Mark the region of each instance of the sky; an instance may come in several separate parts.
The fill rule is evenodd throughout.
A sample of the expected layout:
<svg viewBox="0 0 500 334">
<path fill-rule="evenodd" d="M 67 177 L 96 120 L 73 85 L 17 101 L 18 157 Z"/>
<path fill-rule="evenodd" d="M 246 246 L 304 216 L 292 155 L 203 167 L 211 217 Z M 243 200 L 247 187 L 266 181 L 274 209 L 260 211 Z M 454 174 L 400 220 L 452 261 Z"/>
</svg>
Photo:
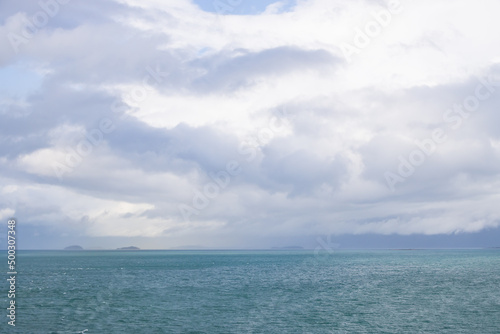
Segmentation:
<svg viewBox="0 0 500 334">
<path fill-rule="evenodd" d="M 329 247 L 354 248 L 483 247 L 500 246 L 500 48 L 499 2 L 495 0 L 449 1 L 319 0 L 276 1 L 224 0 L 217 1 L 163 0 L 31 0 L 0 2 L 0 220 L 5 221 L 0 246 L 5 248 L 6 222 L 11 217 L 18 219 L 18 247 L 25 249 L 60 249 L 77 243 L 86 249 L 107 249 L 133 245 L 146 249 L 210 248 Z"/>
</svg>

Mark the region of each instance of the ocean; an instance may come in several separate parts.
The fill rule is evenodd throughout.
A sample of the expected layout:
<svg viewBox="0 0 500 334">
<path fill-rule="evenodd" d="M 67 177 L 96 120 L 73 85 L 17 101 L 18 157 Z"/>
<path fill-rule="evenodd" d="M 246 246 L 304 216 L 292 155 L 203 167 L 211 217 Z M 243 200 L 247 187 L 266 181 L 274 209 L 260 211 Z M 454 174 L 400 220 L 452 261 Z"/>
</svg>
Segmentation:
<svg viewBox="0 0 500 334">
<path fill-rule="evenodd" d="M 2 294 L 4 314 L 0 333 L 110 333 L 210 333 L 437 333 L 500 334 L 500 250 L 485 250 L 337 250 L 333 252 L 295 251 L 19 251 L 17 256 L 16 327 L 7 326 L 7 283 Z"/>
</svg>

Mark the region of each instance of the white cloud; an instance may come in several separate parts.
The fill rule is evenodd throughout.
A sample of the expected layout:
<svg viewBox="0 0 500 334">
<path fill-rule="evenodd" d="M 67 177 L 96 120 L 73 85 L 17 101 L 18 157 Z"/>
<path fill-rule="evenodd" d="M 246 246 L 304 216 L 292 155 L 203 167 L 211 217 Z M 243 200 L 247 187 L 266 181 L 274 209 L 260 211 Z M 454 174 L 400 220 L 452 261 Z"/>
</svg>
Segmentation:
<svg viewBox="0 0 500 334">
<path fill-rule="evenodd" d="M 28 213 L 29 222 L 62 225 L 67 217 L 73 229 L 90 236 L 183 236 L 176 243 L 202 239 L 204 232 L 214 236 L 213 245 L 229 236 L 296 235 L 327 233 L 433 234 L 477 231 L 500 224 L 495 187 L 500 183 L 498 112 L 500 86 L 455 130 L 444 117 L 446 111 L 474 94 L 480 79 L 498 73 L 500 45 L 494 32 L 499 24 L 494 14 L 500 4 L 493 0 L 460 1 L 452 6 L 444 1 L 401 2 L 401 11 L 393 11 L 388 22 L 365 48 L 356 46 L 355 39 L 386 6 L 377 1 L 301 1 L 289 11 L 282 12 L 276 3 L 259 15 L 220 15 L 204 12 L 188 1 L 126 0 L 102 4 L 106 20 L 89 17 L 78 19 L 73 27 L 64 27 L 55 19 L 23 47 L 17 56 L 0 51 L 0 63 L 25 64 L 47 71 L 39 92 L 22 103 L 2 99 L 0 161 L 6 179 L 16 188 L 4 188 L 0 210 L 11 210 L 13 197 Z M 437 127 L 444 130 L 448 139 L 392 193 L 385 183 L 384 172 L 397 170 L 400 156 L 407 158 Z M 53 162 L 64 162 L 69 154 L 104 118 L 112 120 L 115 129 L 60 181 L 54 174 Z M 224 172 L 229 161 L 238 161 L 242 171 L 187 222 L 177 208 L 182 204 L 193 206 L 194 196 L 215 180 L 210 175 Z M 19 27 L 20 13 L 7 18 L 0 32 Z M 358 51 L 346 60 L 341 47 L 347 43 L 357 47 Z"/>
</svg>

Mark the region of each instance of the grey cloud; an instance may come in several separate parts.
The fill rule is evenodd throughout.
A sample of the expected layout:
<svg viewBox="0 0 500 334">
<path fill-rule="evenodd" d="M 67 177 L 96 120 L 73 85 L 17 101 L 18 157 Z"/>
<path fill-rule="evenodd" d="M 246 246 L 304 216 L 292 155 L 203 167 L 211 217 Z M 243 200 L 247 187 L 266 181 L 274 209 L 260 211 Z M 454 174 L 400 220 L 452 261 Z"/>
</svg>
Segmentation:
<svg viewBox="0 0 500 334">
<path fill-rule="evenodd" d="M 267 77 L 311 69 L 320 69 L 326 67 L 332 67 L 342 61 L 325 50 L 305 50 L 295 47 L 282 46 L 257 52 L 251 52 L 244 50 L 238 50 L 236 55 L 232 56 L 226 52 L 212 56 L 202 60 L 193 61 L 192 65 L 199 67 L 208 73 L 193 81 L 193 87 L 199 91 L 204 92 L 208 92 L 220 90 L 227 91 L 235 91 L 252 85 L 257 80 L 263 77 Z"/>
<path fill-rule="evenodd" d="M 66 29 L 71 29 L 84 24 L 100 24 L 111 21 L 112 19 L 109 13 L 114 13 L 114 15 L 119 15 L 127 13 L 130 9 L 126 5 L 120 4 L 114 1 L 104 0 L 98 1 L 72 0 L 65 4 L 61 4 L 56 0 L 26 0 L 21 2 L 15 1 L 2 1 L 0 4 L 0 25 L 4 24 L 7 18 L 18 13 L 26 13 L 29 19 L 33 21 L 33 15 L 41 11 L 46 13 L 51 16 L 44 28 L 49 29 L 55 29 L 59 28 Z M 135 8 L 136 12 L 141 12 L 141 8 Z"/>
<path fill-rule="evenodd" d="M 261 165 L 261 173 L 267 177 L 267 188 L 272 191 L 280 190 L 288 192 L 290 196 L 314 196 L 313 190 L 318 190 L 324 184 L 330 185 L 334 188 L 338 187 L 341 181 L 346 174 L 346 164 L 338 157 L 319 156 L 305 150 L 298 150 L 284 156 L 278 151 L 269 148 L 264 150 L 264 156 Z"/>
<path fill-rule="evenodd" d="M 161 129 L 155 129 L 140 122 L 131 120 L 121 122 L 117 126 L 117 130 L 108 136 L 111 147 L 123 157 L 129 159 L 133 164 L 146 171 L 170 170 L 179 173 L 187 173 L 196 168 L 205 173 L 213 172 L 225 169 L 227 162 L 239 157 L 237 150 L 239 143 L 234 135 L 220 133 L 216 130 L 209 127 L 203 127 L 195 128 L 184 124 L 180 124 L 171 130 Z"/>
</svg>

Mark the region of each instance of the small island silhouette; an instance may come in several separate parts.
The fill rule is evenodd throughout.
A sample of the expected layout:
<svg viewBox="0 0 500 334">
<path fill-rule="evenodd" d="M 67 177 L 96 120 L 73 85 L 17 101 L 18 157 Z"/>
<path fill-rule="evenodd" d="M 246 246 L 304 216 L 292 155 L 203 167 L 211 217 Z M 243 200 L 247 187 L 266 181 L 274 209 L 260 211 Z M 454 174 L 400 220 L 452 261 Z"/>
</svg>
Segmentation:
<svg viewBox="0 0 500 334">
<path fill-rule="evenodd" d="M 127 246 L 129 247 L 125 247 L 117 248 L 117 250 L 140 250 L 140 248 L 133 246 Z"/>
<path fill-rule="evenodd" d="M 65 247 L 64 250 L 83 250 L 83 248 L 81 246 L 77 245 L 70 245 L 72 246 Z"/>
<path fill-rule="evenodd" d="M 286 246 L 284 247 L 273 247 L 270 249 L 277 250 L 303 250 L 304 248 L 300 246 Z"/>
</svg>

